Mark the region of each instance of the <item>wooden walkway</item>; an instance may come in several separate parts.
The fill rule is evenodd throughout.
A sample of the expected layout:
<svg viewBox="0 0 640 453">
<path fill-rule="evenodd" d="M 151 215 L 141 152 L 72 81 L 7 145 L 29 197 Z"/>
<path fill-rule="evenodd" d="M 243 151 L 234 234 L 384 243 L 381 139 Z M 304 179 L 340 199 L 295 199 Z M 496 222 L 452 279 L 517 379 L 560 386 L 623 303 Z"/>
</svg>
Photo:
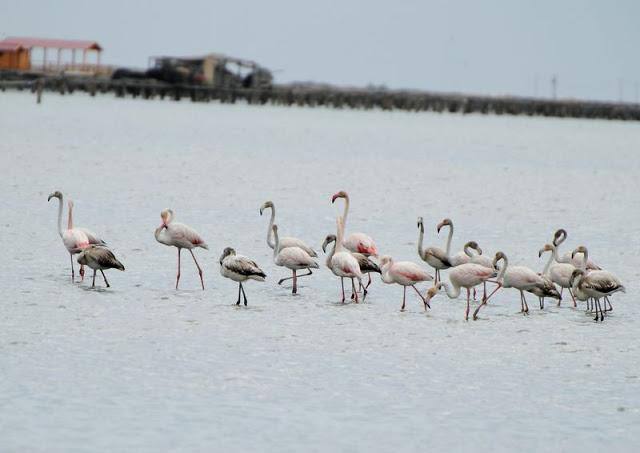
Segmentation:
<svg viewBox="0 0 640 453">
<path fill-rule="evenodd" d="M 193 85 L 176 85 L 144 80 L 112 80 L 87 77 L 49 77 L 35 80 L 0 80 L 0 91 L 10 90 L 29 90 L 41 97 L 43 92 L 54 91 L 64 95 L 83 91 L 92 95 L 113 93 L 116 97 L 129 97 L 145 99 L 167 99 L 178 101 L 185 99 L 195 102 L 209 102 L 234 103 L 240 101 L 250 104 L 266 104 L 290 106 L 328 107 L 340 109 L 371 109 L 463 113 L 497 114 L 620 120 L 631 120 L 640 121 L 640 104 L 568 100 L 558 100 L 517 97 L 497 97 L 427 92 L 330 88 L 305 88 L 283 85 L 276 85 L 268 89 L 225 89 Z"/>
</svg>

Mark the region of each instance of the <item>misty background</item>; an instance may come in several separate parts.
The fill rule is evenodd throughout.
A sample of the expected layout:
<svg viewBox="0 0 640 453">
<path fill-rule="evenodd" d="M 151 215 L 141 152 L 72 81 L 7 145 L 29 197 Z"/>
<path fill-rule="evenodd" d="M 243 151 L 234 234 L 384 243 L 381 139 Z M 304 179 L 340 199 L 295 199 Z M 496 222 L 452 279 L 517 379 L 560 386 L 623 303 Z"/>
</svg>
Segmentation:
<svg viewBox="0 0 640 453">
<path fill-rule="evenodd" d="M 551 77 L 557 75 L 557 97 L 639 102 L 640 64 L 636 49 L 640 39 L 640 2 L 630 0 L 588 1 L 475 1 L 471 0 L 373 1 L 369 0 L 317 1 L 276 0 L 268 2 L 236 2 L 203 0 L 175 1 L 130 1 L 116 0 L 107 2 L 23 0 L 0 2 L 0 37 L 17 36 L 97 40 L 104 48 L 103 63 L 146 68 L 149 55 L 198 55 L 215 52 L 253 60 L 275 71 L 276 82 L 311 81 L 353 86 L 382 85 L 395 89 L 404 88 L 500 95 L 551 97 Z"/>
</svg>

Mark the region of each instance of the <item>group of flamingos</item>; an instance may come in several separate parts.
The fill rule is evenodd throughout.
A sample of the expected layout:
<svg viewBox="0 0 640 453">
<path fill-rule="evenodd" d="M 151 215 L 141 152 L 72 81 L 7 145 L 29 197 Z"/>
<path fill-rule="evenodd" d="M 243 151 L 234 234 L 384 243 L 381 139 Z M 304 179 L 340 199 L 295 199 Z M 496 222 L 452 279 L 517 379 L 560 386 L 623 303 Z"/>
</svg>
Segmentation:
<svg viewBox="0 0 640 453">
<path fill-rule="evenodd" d="M 544 298 L 555 298 L 559 307 L 563 290 L 567 289 L 576 308 L 576 299 L 587 303 L 587 311 L 595 312 L 595 320 L 603 321 L 605 313 L 612 310 L 609 295 L 626 290 L 618 278 L 589 260 L 587 247 L 581 246 L 570 253 L 559 256 L 558 248 L 568 237 L 563 228 L 555 232 L 553 240 L 539 251 L 539 258 L 546 252 L 550 253 L 543 271 L 538 273 L 527 267 L 510 265 L 506 255 L 499 251 L 493 258 L 486 256 L 475 241 L 468 241 L 460 252 L 451 254 L 451 245 L 454 229 L 453 222 L 446 218 L 436 226 L 437 233 L 447 226 L 448 234 L 445 249 L 434 247 L 423 248 L 424 224 L 422 217 L 418 218 L 418 256 L 435 270 L 435 278 L 416 263 L 408 261 L 396 261 L 389 256 L 379 256 L 377 246 L 371 237 L 363 233 L 351 233 L 345 236 L 345 228 L 349 211 L 349 195 L 344 191 L 339 191 L 331 197 L 332 204 L 338 199 L 344 199 L 344 212 L 336 219 L 336 233 L 327 235 L 322 245 L 326 258 L 325 263 L 334 275 L 340 278 L 343 304 L 345 300 L 344 278 L 351 279 L 351 299 L 356 303 L 366 298 L 371 280 L 371 273 L 379 273 L 384 283 L 403 286 L 403 297 L 401 311 L 405 309 L 407 287 L 413 288 L 423 303 L 425 310 L 431 308 L 430 301 L 442 288 L 450 299 L 458 298 L 463 287 L 466 291 L 465 321 L 469 318 L 471 299 L 476 299 L 476 287 L 483 285 L 482 299 L 473 313 L 473 320 L 477 319 L 479 311 L 500 288 L 513 288 L 519 291 L 522 313 L 527 314 L 529 310 L 524 292 L 532 293 L 540 299 L 540 309 L 544 309 Z M 58 198 L 58 231 L 71 258 L 72 281 L 76 281 L 72 256 L 77 255 L 81 277 L 84 278 L 84 265 L 93 269 L 93 288 L 96 272 L 100 271 L 107 287 L 110 287 L 103 270 L 118 269 L 124 272 L 124 266 L 118 261 L 102 239 L 88 229 L 73 226 L 73 202 L 68 202 L 68 229 L 62 229 L 63 194 L 57 190 L 47 199 Z M 276 265 L 291 270 L 292 276 L 278 280 L 278 284 L 292 279 L 292 293 L 297 294 L 299 278 L 312 275 L 312 269 L 319 269 L 316 252 L 303 241 L 294 237 L 280 237 L 275 222 L 275 205 L 268 200 L 260 208 L 260 216 L 267 208 L 271 210 L 266 242 L 273 251 L 273 260 Z M 155 230 L 155 238 L 160 243 L 177 248 L 178 264 L 175 289 L 179 286 L 181 263 L 181 249 L 188 249 L 194 261 L 204 290 L 203 272 L 192 250 L 198 247 L 208 249 L 207 244 L 195 230 L 186 224 L 176 222 L 173 209 L 164 209 L 161 213 L 161 223 Z M 264 281 L 266 275 L 254 261 L 237 253 L 232 247 L 226 247 L 219 259 L 221 275 L 238 283 L 238 297 L 235 305 L 248 305 L 243 283 L 249 280 Z M 423 294 L 417 289 L 416 284 L 434 280 L 434 284 Z M 442 270 L 448 270 L 449 282 L 442 281 Z M 487 283 L 495 285 L 493 291 L 487 295 Z M 363 274 L 368 274 L 366 283 Z"/>
</svg>

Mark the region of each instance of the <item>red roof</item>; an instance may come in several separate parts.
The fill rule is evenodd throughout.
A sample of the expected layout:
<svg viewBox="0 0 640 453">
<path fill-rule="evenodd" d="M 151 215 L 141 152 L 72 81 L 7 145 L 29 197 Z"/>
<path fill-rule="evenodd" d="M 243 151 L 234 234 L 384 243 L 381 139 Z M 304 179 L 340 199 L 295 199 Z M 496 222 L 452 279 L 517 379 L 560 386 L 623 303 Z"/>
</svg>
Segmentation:
<svg viewBox="0 0 640 453">
<path fill-rule="evenodd" d="M 0 42 L 0 46 L 21 46 L 29 49 L 35 47 L 69 49 L 92 50 L 102 50 L 101 46 L 96 41 L 70 40 L 51 39 L 33 38 L 13 37 L 9 37 Z"/>
<path fill-rule="evenodd" d="M 14 42 L 10 42 L 0 41 L 0 51 L 15 51 L 19 50 L 22 46 L 19 44 Z"/>
</svg>

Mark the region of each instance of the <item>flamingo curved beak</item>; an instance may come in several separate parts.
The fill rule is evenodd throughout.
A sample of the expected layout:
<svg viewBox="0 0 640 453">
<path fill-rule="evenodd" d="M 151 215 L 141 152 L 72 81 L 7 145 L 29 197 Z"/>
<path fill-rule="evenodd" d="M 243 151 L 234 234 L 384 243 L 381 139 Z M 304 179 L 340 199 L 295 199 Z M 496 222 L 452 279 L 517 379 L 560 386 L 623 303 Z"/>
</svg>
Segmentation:
<svg viewBox="0 0 640 453">
<path fill-rule="evenodd" d="M 336 199 L 340 197 L 340 195 L 341 194 L 337 193 L 332 196 L 331 202 L 334 203 Z"/>
</svg>

